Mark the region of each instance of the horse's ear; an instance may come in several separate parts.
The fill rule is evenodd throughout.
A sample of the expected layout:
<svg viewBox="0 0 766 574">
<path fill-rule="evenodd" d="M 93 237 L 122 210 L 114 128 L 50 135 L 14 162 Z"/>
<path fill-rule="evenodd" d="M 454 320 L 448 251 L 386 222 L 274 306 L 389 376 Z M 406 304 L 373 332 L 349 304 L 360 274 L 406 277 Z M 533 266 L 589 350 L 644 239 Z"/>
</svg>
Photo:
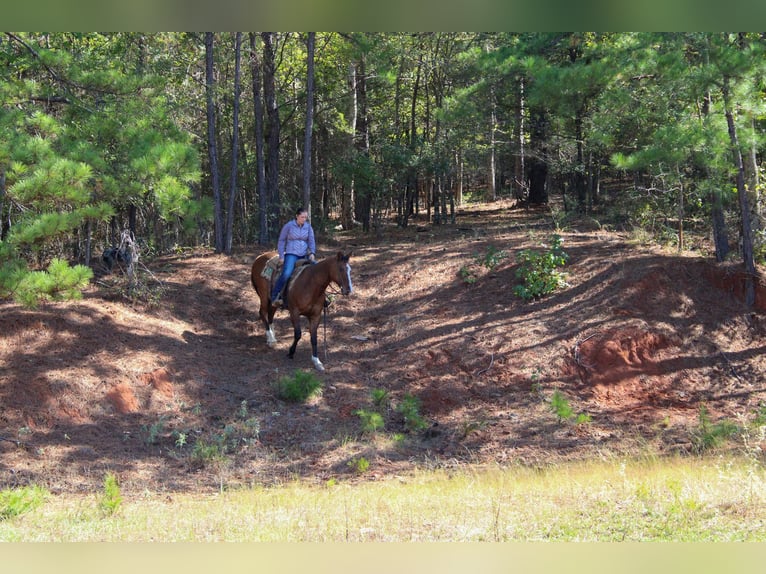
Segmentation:
<svg viewBox="0 0 766 574">
<path fill-rule="evenodd" d="M 345 254 L 341 251 L 338 251 L 337 256 L 338 261 L 348 261 L 352 253 L 352 252 L 347 253 L 349 254 Z"/>
</svg>

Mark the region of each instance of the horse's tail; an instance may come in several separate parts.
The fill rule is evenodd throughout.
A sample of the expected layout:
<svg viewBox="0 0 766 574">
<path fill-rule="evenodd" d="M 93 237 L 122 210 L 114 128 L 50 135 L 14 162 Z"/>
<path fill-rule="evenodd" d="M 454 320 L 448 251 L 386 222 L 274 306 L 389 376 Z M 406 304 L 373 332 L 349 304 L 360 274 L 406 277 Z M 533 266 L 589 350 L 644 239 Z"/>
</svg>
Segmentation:
<svg viewBox="0 0 766 574">
<path fill-rule="evenodd" d="M 269 261 L 276 255 L 276 252 L 267 252 L 258 256 L 253 263 L 251 270 L 251 284 L 261 299 L 267 299 L 269 290 L 270 280 L 262 275 Z"/>
</svg>

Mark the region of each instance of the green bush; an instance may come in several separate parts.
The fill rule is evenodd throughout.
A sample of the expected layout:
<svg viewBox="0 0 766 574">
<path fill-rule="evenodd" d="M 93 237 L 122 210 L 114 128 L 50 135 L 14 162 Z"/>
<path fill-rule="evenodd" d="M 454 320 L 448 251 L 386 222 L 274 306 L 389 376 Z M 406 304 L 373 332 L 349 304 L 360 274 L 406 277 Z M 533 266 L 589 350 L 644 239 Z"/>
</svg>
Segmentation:
<svg viewBox="0 0 766 574">
<path fill-rule="evenodd" d="M 505 250 L 499 250 L 494 246 L 490 245 L 487 249 L 486 253 L 482 256 L 477 256 L 477 262 L 491 271 L 503 260 L 509 256 Z"/>
<path fill-rule="evenodd" d="M 514 287 L 514 293 L 526 301 L 539 298 L 567 285 L 564 273 L 557 270 L 557 268 L 564 266 L 568 259 L 568 255 L 561 249 L 562 239 L 559 235 L 553 234 L 550 247 L 543 251 L 538 251 L 527 249 L 521 251 L 516 255 L 520 265 L 516 272 L 516 277 L 523 282 Z"/>
<path fill-rule="evenodd" d="M 40 506 L 48 497 L 49 493 L 45 488 L 37 486 L 30 486 L 12 489 L 8 489 L 0 491 L 0 520 L 4 520 L 16 517 L 31 511 Z"/>
<path fill-rule="evenodd" d="M 372 390 L 370 394 L 372 402 L 376 411 L 382 414 L 384 412 L 388 409 L 390 400 L 389 393 L 386 389 L 378 388 Z"/>
<path fill-rule="evenodd" d="M 276 385 L 277 395 L 282 399 L 289 402 L 304 402 L 321 391 L 323 383 L 311 372 L 296 370 L 293 376 L 285 376 L 279 379 Z"/>
<path fill-rule="evenodd" d="M 420 402 L 417 398 L 409 394 L 405 394 L 402 400 L 396 409 L 398 413 L 402 415 L 404 420 L 405 428 L 410 431 L 417 432 L 425 429 L 428 425 L 427 421 L 423 418 L 419 411 L 420 407 Z"/>
<path fill-rule="evenodd" d="M 119 508 L 122 502 L 122 498 L 120 488 L 116 476 L 110 472 L 105 475 L 102 493 L 99 502 L 99 509 L 103 516 L 111 516 L 115 514 Z"/>
<path fill-rule="evenodd" d="M 551 396 L 550 407 L 553 412 L 558 418 L 559 422 L 570 419 L 574 415 L 574 412 L 564 394 L 560 390 L 555 390 Z"/>
<path fill-rule="evenodd" d="M 740 428 L 733 422 L 726 420 L 713 424 L 706 406 L 702 403 L 699 410 L 699 426 L 692 434 L 692 443 L 696 451 L 700 453 L 719 447 L 729 439 L 740 432 Z"/>
<path fill-rule="evenodd" d="M 381 414 L 377 412 L 364 410 L 365 409 L 359 409 L 354 413 L 362 420 L 362 430 L 366 433 L 374 433 L 384 428 L 385 422 Z"/>
</svg>

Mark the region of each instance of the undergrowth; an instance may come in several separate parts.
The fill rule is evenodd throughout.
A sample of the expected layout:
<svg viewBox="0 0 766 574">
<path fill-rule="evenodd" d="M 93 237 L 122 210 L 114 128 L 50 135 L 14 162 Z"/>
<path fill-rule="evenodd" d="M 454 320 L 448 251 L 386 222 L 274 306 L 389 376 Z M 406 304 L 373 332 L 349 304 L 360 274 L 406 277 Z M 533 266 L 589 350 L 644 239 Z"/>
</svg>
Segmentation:
<svg viewBox="0 0 766 574">
<path fill-rule="evenodd" d="M 543 250 L 523 249 L 517 255 L 517 261 L 521 264 L 516 272 L 516 277 L 521 280 L 521 284 L 514 286 L 514 293 L 518 296 L 527 301 L 540 298 L 566 286 L 566 275 L 557 269 L 566 265 L 569 256 L 563 251 L 562 246 L 563 241 L 560 235 L 554 234 L 551 239 L 550 246 L 543 244 Z"/>
</svg>

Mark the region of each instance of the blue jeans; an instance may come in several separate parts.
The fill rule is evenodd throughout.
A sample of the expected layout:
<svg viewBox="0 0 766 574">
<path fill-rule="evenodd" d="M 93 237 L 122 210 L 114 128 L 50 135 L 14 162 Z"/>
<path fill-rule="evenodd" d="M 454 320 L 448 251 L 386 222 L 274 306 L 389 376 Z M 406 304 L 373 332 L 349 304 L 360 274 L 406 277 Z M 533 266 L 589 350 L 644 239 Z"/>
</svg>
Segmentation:
<svg viewBox="0 0 766 574">
<path fill-rule="evenodd" d="M 306 257 L 304 256 L 299 256 L 292 254 L 285 254 L 282 272 L 275 285 L 270 296 L 272 301 L 276 300 L 288 280 L 293 272 L 297 261 Z"/>
</svg>

